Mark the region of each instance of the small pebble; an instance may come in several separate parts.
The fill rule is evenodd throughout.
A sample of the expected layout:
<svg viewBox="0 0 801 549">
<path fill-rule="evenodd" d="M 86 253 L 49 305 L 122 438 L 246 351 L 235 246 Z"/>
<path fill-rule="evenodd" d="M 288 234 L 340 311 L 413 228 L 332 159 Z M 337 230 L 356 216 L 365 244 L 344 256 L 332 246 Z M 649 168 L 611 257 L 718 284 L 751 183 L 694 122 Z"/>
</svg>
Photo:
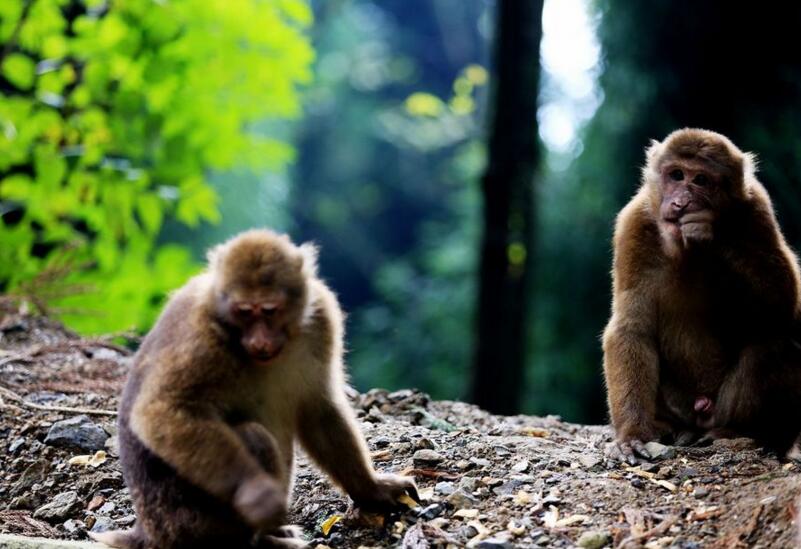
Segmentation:
<svg viewBox="0 0 801 549">
<path fill-rule="evenodd" d="M 518 473 L 523 473 L 527 472 L 530 467 L 530 463 L 526 460 L 522 460 L 514 464 L 511 468 L 513 472 Z"/>
<path fill-rule="evenodd" d="M 653 441 L 645 444 L 646 449 L 654 460 L 659 460 L 670 459 L 676 456 L 675 448 Z"/>
<path fill-rule="evenodd" d="M 577 542 L 578 546 L 585 549 L 600 549 L 612 542 L 612 537 L 609 532 L 602 530 L 590 530 L 582 533 Z"/>
<path fill-rule="evenodd" d="M 21 437 L 20 437 L 11 442 L 11 443 L 8 447 L 8 452 L 12 454 L 16 453 L 22 446 L 25 442 L 25 438 Z"/>
<path fill-rule="evenodd" d="M 429 449 L 422 449 L 416 451 L 413 456 L 413 460 L 416 464 L 423 465 L 432 465 L 440 463 L 444 460 L 444 457 L 436 451 Z"/>
<path fill-rule="evenodd" d="M 449 495 L 455 492 L 456 488 L 452 482 L 447 482 L 443 481 L 437 483 L 434 488 L 436 493 L 444 495 Z"/>
</svg>

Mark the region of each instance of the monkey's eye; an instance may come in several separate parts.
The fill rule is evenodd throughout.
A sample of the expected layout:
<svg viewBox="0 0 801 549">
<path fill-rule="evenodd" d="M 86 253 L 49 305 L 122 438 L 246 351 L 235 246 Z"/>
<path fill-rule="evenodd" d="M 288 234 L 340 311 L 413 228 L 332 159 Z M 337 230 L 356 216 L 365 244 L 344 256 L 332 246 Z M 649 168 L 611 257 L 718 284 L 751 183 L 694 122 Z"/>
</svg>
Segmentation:
<svg viewBox="0 0 801 549">
<path fill-rule="evenodd" d="M 697 174 L 693 181 L 694 183 L 695 184 L 699 186 L 704 186 L 708 185 L 710 181 L 708 177 L 704 174 Z"/>
<path fill-rule="evenodd" d="M 682 171 L 679 169 L 675 169 L 671 171 L 670 171 L 668 175 L 672 180 L 676 181 L 680 181 L 684 179 L 684 175 Z"/>
<path fill-rule="evenodd" d="M 235 315 L 243 317 L 247 317 L 253 313 L 253 307 L 250 305 L 242 304 L 238 304 L 233 306 L 233 311 Z"/>
</svg>

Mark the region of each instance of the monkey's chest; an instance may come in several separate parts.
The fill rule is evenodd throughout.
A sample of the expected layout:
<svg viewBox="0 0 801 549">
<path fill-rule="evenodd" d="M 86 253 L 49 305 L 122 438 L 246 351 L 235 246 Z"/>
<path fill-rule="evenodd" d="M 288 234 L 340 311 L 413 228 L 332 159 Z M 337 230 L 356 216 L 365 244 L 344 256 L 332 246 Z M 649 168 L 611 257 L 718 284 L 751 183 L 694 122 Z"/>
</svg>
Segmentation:
<svg viewBox="0 0 801 549">
<path fill-rule="evenodd" d="M 706 295 L 704 299 L 669 301 L 665 300 L 659 304 L 659 312 L 657 326 L 657 337 L 660 362 L 660 374 L 664 382 L 681 387 L 686 391 L 697 395 L 716 393 L 727 371 L 736 359 L 736 351 L 732 348 L 729 337 L 731 318 L 727 318 L 724 311 L 716 309 L 714 301 L 710 299 L 710 295 Z"/>
</svg>

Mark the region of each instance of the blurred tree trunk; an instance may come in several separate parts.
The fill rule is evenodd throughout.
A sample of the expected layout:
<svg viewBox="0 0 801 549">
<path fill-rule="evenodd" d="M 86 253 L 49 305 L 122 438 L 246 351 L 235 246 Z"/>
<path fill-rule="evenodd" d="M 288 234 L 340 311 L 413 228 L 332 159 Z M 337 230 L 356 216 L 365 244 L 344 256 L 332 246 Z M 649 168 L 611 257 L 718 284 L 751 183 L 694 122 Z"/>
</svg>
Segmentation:
<svg viewBox="0 0 801 549">
<path fill-rule="evenodd" d="M 488 150 L 488 164 L 482 182 L 484 223 L 479 275 L 479 289 L 471 401 L 494 413 L 511 414 L 518 412 L 524 378 L 526 325 L 529 302 L 531 250 L 533 225 L 533 178 L 538 163 L 537 104 L 540 67 L 539 56 L 542 28 L 542 0 L 500 0 L 497 7 L 493 83 L 493 107 Z"/>
</svg>

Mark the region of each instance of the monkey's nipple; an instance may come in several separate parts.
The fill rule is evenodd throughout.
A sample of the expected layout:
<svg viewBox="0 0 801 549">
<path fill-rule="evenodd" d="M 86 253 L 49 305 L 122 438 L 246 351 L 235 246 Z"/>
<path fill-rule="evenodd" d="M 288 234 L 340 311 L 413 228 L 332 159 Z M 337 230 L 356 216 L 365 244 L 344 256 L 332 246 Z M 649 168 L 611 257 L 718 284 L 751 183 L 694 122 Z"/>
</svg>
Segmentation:
<svg viewBox="0 0 801 549">
<path fill-rule="evenodd" d="M 701 416 L 711 416 L 714 410 L 714 405 L 712 400 L 706 396 L 703 395 L 696 397 L 694 404 L 694 411 Z"/>
</svg>

